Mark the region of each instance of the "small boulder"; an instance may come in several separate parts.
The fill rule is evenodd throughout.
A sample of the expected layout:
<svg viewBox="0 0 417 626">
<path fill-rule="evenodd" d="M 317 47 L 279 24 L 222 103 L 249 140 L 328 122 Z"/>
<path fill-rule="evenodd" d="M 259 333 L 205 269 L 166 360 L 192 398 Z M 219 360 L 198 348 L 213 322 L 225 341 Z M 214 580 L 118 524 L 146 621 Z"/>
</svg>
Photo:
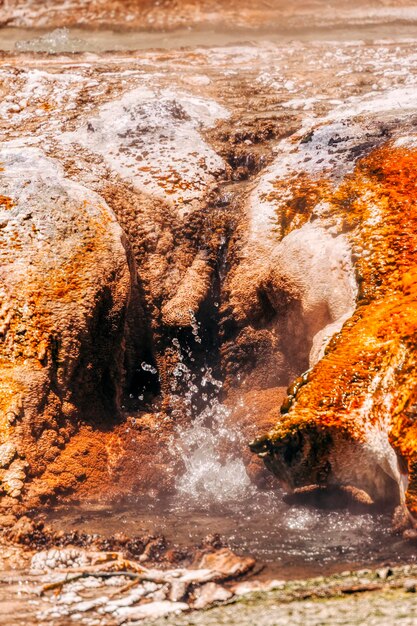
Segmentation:
<svg viewBox="0 0 417 626">
<path fill-rule="evenodd" d="M 10 514 L 6 514 L 4 515 L 0 515 L 0 530 L 6 528 L 11 528 L 15 525 L 17 520 L 15 516 Z"/>
<path fill-rule="evenodd" d="M 195 593 L 195 600 L 192 608 L 200 610 L 217 603 L 224 602 L 233 597 L 233 593 L 232 593 L 220 585 L 213 582 L 209 582 L 197 589 Z"/>
<path fill-rule="evenodd" d="M 417 580 L 415 579 L 406 579 L 404 583 L 404 590 L 408 593 L 416 593 L 417 591 Z"/>
<path fill-rule="evenodd" d="M 228 547 L 215 552 L 204 554 L 197 567 L 213 570 L 219 573 L 223 579 L 241 576 L 251 570 L 255 564 L 255 560 L 250 557 L 242 557 L 235 555 Z"/>
<path fill-rule="evenodd" d="M 7 468 L 15 457 L 17 452 L 15 445 L 11 442 L 4 442 L 0 447 L 0 468 Z"/>
</svg>

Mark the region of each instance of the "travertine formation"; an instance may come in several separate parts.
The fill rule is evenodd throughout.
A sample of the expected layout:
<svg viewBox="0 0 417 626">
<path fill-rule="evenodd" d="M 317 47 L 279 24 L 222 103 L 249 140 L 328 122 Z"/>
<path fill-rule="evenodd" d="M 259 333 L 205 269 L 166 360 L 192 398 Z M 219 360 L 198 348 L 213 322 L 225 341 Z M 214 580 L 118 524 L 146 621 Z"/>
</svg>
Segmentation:
<svg viewBox="0 0 417 626">
<path fill-rule="evenodd" d="M 282 169 L 287 177 L 278 176 L 273 185 L 286 186 L 286 195 L 275 198 L 275 205 L 282 232 L 304 223 L 296 232 L 300 233 L 310 224 L 326 224 L 336 243 L 342 232 L 350 244 L 358 289 L 355 312 L 343 321 L 327 346 L 323 358 L 289 389 L 289 397 L 281 409 L 281 418 L 267 436 L 254 442 L 252 446 L 264 459 L 268 466 L 292 489 L 312 485 L 349 485 L 364 491 L 376 502 L 404 502 L 413 514 L 417 514 L 416 485 L 416 455 L 417 449 L 414 388 L 415 355 L 416 197 L 415 175 L 417 160 L 416 141 L 406 113 L 399 117 L 393 100 L 376 100 L 374 105 L 385 112 L 385 122 L 372 128 L 372 113 L 366 117 L 365 130 L 359 131 L 347 118 L 339 128 L 332 123 L 312 131 L 289 159 L 293 172 Z M 313 156 L 306 168 L 302 166 L 306 152 Z M 338 145 L 337 160 L 331 158 L 334 145 Z M 293 209 L 297 206 L 304 208 L 302 213 Z"/>
<path fill-rule="evenodd" d="M 57 456 L 78 428 L 77 422 L 81 412 L 84 420 L 99 423 L 109 416 L 116 417 L 120 407 L 125 373 L 126 339 L 129 335 L 137 345 L 145 345 L 143 316 L 135 319 L 135 330 L 128 332 L 129 308 L 137 290 L 134 262 L 124 234 L 110 209 L 98 195 L 66 177 L 61 167 L 37 148 L 4 146 L 0 151 L 1 288 L 1 485 L 3 493 L 16 497 L 21 493 L 25 476 L 39 476 Z"/>
<path fill-rule="evenodd" d="M 415 471 L 412 398 L 413 250 L 413 134 L 417 77 L 414 44 L 317 43 L 274 46 L 266 44 L 136 53 L 57 55 L 14 53 L 3 56 L 0 68 L 0 128 L 2 133 L 0 185 L 1 235 L 1 401 L 0 456 L 3 502 L 35 503 L 61 492 L 90 498 L 105 490 L 109 496 L 142 488 L 149 493 L 171 488 L 178 461 L 172 441 L 176 424 L 188 422 L 218 390 L 217 381 L 205 374 L 223 379 L 222 399 L 230 410 L 230 428 L 240 428 L 248 438 L 270 427 L 277 415 L 283 388 L 295 380 L 277 427 L 257 448 L 277 473 L 293 486 L 330 482 L 367 491 L 374 500 L 399 499 L 405 470 L 396 453 L 409 465 L 408 507 L 412 510 Z M 250 476 L 263 485 L 268 482 L 254 456 L 242 451 Z"/>
<path fill-rule="evenodd" d="M 276 23 L 281 26 L 282 31 L 293 29 L 297 31 L 314 26 L 334 28 L 347 23 L 362 25 L 373 25 L 397 20 L 412 21 L 416 17 L 414 4 L 409 0 L 397 0 L 393 2 L 382 0 L 351 1 L 347 0 L 312 0 L 304 2 L 290 3 L 285 0 L 238 0 L 207 0 L 203 3 L 196 0 L 93 0 L 87 3 L 82 0 L 71 0 L 64 2 L 50 2 L 46 3 L 41 0 L 5 0 L 0 7 L 0 18 L 3 24 L 49 28 L 59 26 L 83 26 L 93 24 L 110 28 L 159 30 L 200 26 L 253 29 L 264 28 L 270 31 Z"/>
</svg>

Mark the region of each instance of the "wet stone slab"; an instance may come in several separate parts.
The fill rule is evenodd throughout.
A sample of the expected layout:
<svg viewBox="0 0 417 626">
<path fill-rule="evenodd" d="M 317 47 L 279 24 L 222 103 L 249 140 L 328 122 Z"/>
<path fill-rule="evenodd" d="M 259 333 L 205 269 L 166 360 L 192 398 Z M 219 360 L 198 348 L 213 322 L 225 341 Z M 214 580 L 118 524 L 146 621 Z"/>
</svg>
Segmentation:
<svg viewBox="0 0 417 626">
<path fill-rule="evenodd" d="M 0 604 L 4 618 L 13 606 L 16 615 L 30 623 L 64 623 L 68 619 L 84 624 L 121 624 L 154 619 L 171 613 L 177 615 L 194 607 L 200 609 L 229 600 L 235 595 L 234 591 L 225 587 L 226 582 L 250 572 L 256 563 L 250 557 L 238 557 L 226 548 L 197 557 L 194 565 L 187 568 L 168 569 L 145 567 L 141 558 L 136 561 L 126 559 L 122 554 L 114 552 L 94 552 L 72 547 L 64 549 L 52 549 L 34 553 L 28 570 L 6 573 L 0 583 Z M 10 548 L 9 562 L 14 557 Z"/>
</svg>

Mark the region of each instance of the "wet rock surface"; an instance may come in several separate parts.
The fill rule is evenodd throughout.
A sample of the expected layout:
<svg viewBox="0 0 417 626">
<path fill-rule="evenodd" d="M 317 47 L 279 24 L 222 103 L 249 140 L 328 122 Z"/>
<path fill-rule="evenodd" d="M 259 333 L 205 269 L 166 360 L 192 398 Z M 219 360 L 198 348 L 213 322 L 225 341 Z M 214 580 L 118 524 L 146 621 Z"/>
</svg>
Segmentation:
<svg viewBox="0 0 417 626">
<path fill-rule="evenodd" d="M 40 475 L 47 464 L 54 460 L 77 429 L 76 419 L 83 405 L 85 419 L 102 419 L 109 414 L 117 415 L 123 382 L 124 338 L 129 306 L 136 280 L 131 269 L 133 263 L 125 237 L 111 210 L 97 194 L 66 178 L 60 165 L 45 156 L 39 148 L 3 146 L 0 150 L 2 196 L 1 216 L 2 292 L 2 392 L 1 397 L 2 415 L 1 480 L 3 492 L 14 499 L 21 494 L 26 477 Z"/>
<path fill-rule="evenodd" d="M 355 313 L 350 316 L 349 312 L 318 334 L 320 341 L 329 342 L 320 361 L 315 364 L 317 334 L 313 342 L 309 372 L 289 392 L 289 398 L 280 411 L 283 415 L 270 435 L 258 442 L 259 452 L 278 476 L 292 488 L 315 484 L 334 486 L 347 485 L 364 490 L 374 502 L 399 501 L 415 513 L 414 461 L 416 436 L 413 413 L 414 399 L 412 376 L 414 369 L 414 279 L 414 245 L 412 238 L 415 208 L 414 171 L 413 107 L 403 115 L 396 113 L 392 100 L 393 94 L 346 110 L 357 119 L 344 118 L 343 108 L 339 109 L 337 121 L 313 131 L 288 158 L 288 164 L 281 158 L 278 165 L 278 187 L 282 172 L 289 175 L 288 200 L 276 197 L 278 219 L 290 219 L 287 224 L 281 224 L 283 243 L 295 233 L 301 233 L 314 218 L 314 225 L 326 220 L 335 244 L 340 232 L 348 235 L 358 288 Z M 293 204 L 303 200 L 307 206 L 312 198 L 311 213 L 300 219 L 309 221 L 299 229 L 285 235 L 291 227 Z M 399 91 L 407 111 L 407 92 Z M 385 125 L 380 127 L 381 111 L 386 115 Z M 310 155 L 306 169 L 302 166 L 306 153 Z M 315 196 L 317 180 L 320 185 L 320 197 Z M 333 158 L 335 144 L 343 146 L 337 149 L 337 159 Z M 357 118 L 362 119 L 362 131 L 358 125 Z M 396 121 L 395 128 L 391 126 L 393 117 Z"/>
<path fill-rule="evenodd" d="M 228 582 L 250 572 L 256 563 L 253 559 L 237 556 L 226 548 L 216 550 L 208 545 L 189 551 L 182 567 L 172 567 L 175 557 L 167 551 L 158 568 L 152 567 L 148 548 L 152 542 L 136 539 L 135 551 L 144 551 L 134 561 L 129 554 L 129 545 L 133 545 L 130 540 L 113 539 L 113 545 L 123 549 L 119 552 L 94 550 L 73 546 L 53 548 L 36 552 L 20 552 L 10 545 L 3 544 L 3 557 L 6 570 L 19 564 L 17 574 L 8 571 L 0 583 L 0 607 L 5 607 L 15 600 L 14 586 L 23 573 L 22 566 L 29 567 L 24 573 L 25 583 L 25 603 L 17 606 L 16 619 L 32 619 L 39 624 L 48 623 L 52 620 L 64 624 L 68 618 L 87 624 L 98 620 L 102 624 L 121 624 L 154 619 L 171 613 L 175 615 L 193 609 L 200 609 L 219 604 L 231 599 L 236 594 L 227 588 Z M 36 533 L 39 541 L 43 530 L 32 525 L 31 534 Z M 71 537 L 62 535 L 59 541 L 71 541 Z M 47 532 L 43 531 L 44 541 L 48 538 Z M 50 536 L 50 540 L 57 542 L 58 538 Z M 172 562 L 168 570 L 168 556 Z"/>
<path fill-rule="evenodd" d="M 113 402 L 98 417 L 106 427 L 97 430 L 95 417 L 76 403 L 72 419 L 78 422 L 69 435 L 59 434 L 58 416 L 43 436 L 61 441 L 44 477 L 48 485 L 43 497 L 36 484 L 33 493 L 41 498 L 63 490 L 93 495 L 104 483 L 135 490 L 148 483 L 147 489 L 172 488 L 172 478 L 164 472 L 170 453 L 166 446 L 159 462 L 154 434 L 170 439 L 176 424 L 189 420 L 202 408 L 198 400 L 189 411 L 179 399 L 186 368 L 198 372 L 210 366 L 233 404 L 239 395 L 265 391 L 265 400 L 258 398 L 249 424 L 244 411 L 237 409 L 234 416 L 251 437 L 272 423 L 274 407 L 267 397 L 296 379 L 290 395 L 305 384 L 295 377 L 322 359 L 326 344 L 352 314 L 358 297 L 357 271 L 365 249 L 339 197 L 330 190 L 375 150 L 411 134 L 414 117 L 414 43 L 315 42 L 272 46 L 264 44 L 150 52 L 65 56 L 18 52 L 8 54 L 1 68 L 3 149 L 35 155 L 54 165 L 58 184 L 61 176 L 101 198 L 124 231 L 127 245 L 123 270 L 130 280 L 118 333 L 120 349 Z M 42 475 L 43 467 L 18 449 L 11 463 L 10 489 L 17 496 L 27 476 Z M 262 471 L 241 447 L 250 472 L 263 482 Z M 5 213 L 13 211 L 14 195 L 5 187 L 2 206 Z M 40 362 L 39 376 L 49 380 L 49 370 Z M 207 393 L 217 393 L 215 384 L 207 382 Z M 328 209 L 329 202 L 338 203 L 337 211 Z M 299 61 L 309 55 L 308 68 Z M 206 376 L 196 375 L 197 387 Z"/>
<path fill-rule="evenodd" d="M 386 567 L 375 570 L 347 571 L 334 576 L 287 582 L 280 580 L 259 581 L 256 576 L 244 581 L 230 581 L 230 562 L 240 563 L 239 572 L 243 573 L 254 566 L 245 559 L 240 559 L 225 549 L 217 552 L 212 549 L 195 558 L 194 563 L 186 567 L 153 567 L 127 557 L 125 551 L 119 552 L 92 551 L 84 548 L 56 548 L 35 553 L 31 558 L 15 548 L 3 545 L 2 554 L 8 565 L 19 563 L 18 569 L 3 573 L 0 588 L 1 623 L 9 624 L 9 612 L 12 608 L 16 620 L 39 624 L 54 622 L 63 625 L 75 620 L 83 624 L 124 624 L 145 623 L 200 624 L 237 623 L 250 624 L 255 618 L 262 624 L 284 623 L 287 619 L 308 620 L 309 624 L 329 623 L 342 618 L 349 624 L 372 623 L 394 623 L 413 624 L 416 606 L 415 595 L 417 572 L 415 566 Z M 208 561 L 224 570 L 206 568 Z M 24 572 L 24 583 L 21 569 L 24 564 L 31 567 Z M 196 609 L 207 609 L 197 614 Z"/>
<path fill-rule="evenodd" d="M 387 510 L 396 504 L 395 529 L 403 532 L 416 508 L 416 440 L 414 407 L 416 94 L 415 8 L 409 2 L 335 3 L 229 3 L 137 2 L 46 3 L 10 0 L 0 6 L 4 51 L 0 53 L 0 291 L 0 443 L 1 525 L 7 538 L 0 562 L 11 571 L 0 585 L 0 603 L 27 623 L 142 623 L 162 617 L 172 623 L 333 623 L 337 612 L 358 623 L 377 623 L 413 623 L 415 579 L 414 565 L 392 571 L 375 558 L 380 570 L 296 583 L 258 580 L 253 558 L 234 555 L 215 538 L 197 550 L 167 543 L 159 534 L 102 539 L 89 532 L 47 532 L 38 513 L 53 499 L 104 503 L 134 496 L 153 503 L 169 491 L 177 504 L 240 501 L 243 524 L 228 520 L 229 534 L 237 536 L 255 510 L 262 523 L 262 509 L 248 510 L 259 495 L 271 521 L 276 510 L 303 533 L 299 518 L 272 506 L 274 478 L 247 448 L 247 440 L 269 431 L 252 447 L 291 492 L 285 500 L 293 506 L 347 507 L 363 515 L 364 534 L 377 505 Z M 311 557 L 313 521 L 305 545 L 288 538 L 287 555 Z M 243 34 L 220 45 L 208 28 L 232 25 Z M 151 50 L 137 39 L 190 25 L 191 33 L 163 34 Z M 228 605 L 191 618 L 185 613 L 220 603 Z M 404 532 L 413 558 L 416 529 L 409 527 Z M 328 567 L 337 552 L 332 528 Z M 404 542 L 392 543 L 404 562 Z M 348 542 L 345 536 L 337 562 L 339 567 Z M 23 515 L 36 506 L 35 521 Z M 255 41 L 242 43 L 251 28 Z M 85 525 L 81 513 L 74 528 Z"/>
<path fill-rule="evenodd" d="M 336 96 L 342 93 L 346 68 L 362 77 L 364 59 L 376 69 L 382 93 L 392 87 L 383 68 L 396 68 L 395 81 L 413 85 L 412 62 L 413 46 L 407 43 L 399 52 L 396 46 L 348 45 L 319 44 L 313 48 L 312 64 L 325 79 L 318 95 L 311 71 L 307 77 L 296 59 L 309 48 L 254 46 L 168 53 L 163 59 L 159 53 L 104 55 L 99 62 L 80 55 L 78 59 L 12 54 L 2 69 L 2 132 L 14 150 L 41 150 L 68 179 L 99 195 L 115 214 L 135 259 L 135 270 L 127 253 L 125 272 L 133 272 L 139 290 L 129 296 L 132 308 L 127 317 L 123 339 L 127 345 L 118 384 L 123 388 L 126 426 L 113 426 L 113 434 L 97 431 L 91 421 L 64 445 L 61 463 L 58 457 L 48 471 L 48 483 L 60 482 L 64 465 L 70 470 L 64 486 L 85 492 L 98 488 L 100 479 L 117 481 L 117 476 L 128 476 L 127 489 L 135 472 L 123 472 L 123 464 L 131 468 L 133 443 L 128 431 L 138 433 L 137 459 L 156 456 L 152 432 L 170 433 L 171 415 L 179 419 L 185 414 L 171 398 L 173 374 L 178 364 L 178 351 L 169 341 L 176 334 L 194 353 L 179 366 L 205 367 L 206 352 L 229 387 L 240 386 L 249 391 L 285 384 L 307 366 L 311 342 L 323 324 L 329 325 L 345 316 L 353 299 L 349 266 L 343 235 L 335 251 L 334 279 L 323 274 L 321 291 L 310 289 L 331 251 L 316 260 L 300 257 L 304 231 L 287 235 L 295 240 L 280 262 L 287 272 L 268 274 L 270 265 L 258 260 L 258 248 L 252 248 L 250 208 L 259 202 L 259 168 L 272 160 L 276 137 L 293 133 L 311 115 L 324 116 L 333 109 Z M 95 467 L 91 480 L 77 480 L 78 459 L 88 438 L 94 438 L 96 454 L 87 456 L 87 464 Z M 319 242 L 320 255 L 333 240 L 316 222 L 310 229 L 312 245 Z M 352 82 L 352 99 L 359 99 L 370 89 L 359 77 Z M 289 344 L 286 339 L 301 317 L 306 318 L 305 329 Z M 158 416 L 148 403 L 162 390 L 164 411 Z M 254 237 L 264 241 L 262 256 L 279 247 L 279 237 L 270 244 L 260 232 Z M 301 281 L 287 290 L 288 280 L 298 274 Z M 310 92 L 309 109 L 297 96 Z M 85 423 L 87 415 L 77 406 L 77 418 Z M 146 462 L 137 462 L 136 472 L 145 471 Z M 168 420 L 161 430 L 158 423 L 167 416 Z M 171 81 L 175 69 L 179 84 Z M 192 140 L 192 149 L 183 138 Z"/>
</svg>

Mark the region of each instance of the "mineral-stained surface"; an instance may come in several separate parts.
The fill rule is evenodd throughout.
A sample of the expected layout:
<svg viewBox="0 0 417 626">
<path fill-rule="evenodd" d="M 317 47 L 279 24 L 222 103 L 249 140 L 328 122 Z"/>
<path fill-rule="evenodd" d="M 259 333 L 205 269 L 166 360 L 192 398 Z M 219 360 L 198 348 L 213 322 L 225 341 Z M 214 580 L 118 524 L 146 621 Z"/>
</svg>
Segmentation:
<svg viewBox="0 0 417 626">
<path fill-rule="evenodd" d="M 349 241 L 358 289 L 355 313 L 341 318 L 339 328 L 331 327 L 333 335 L 321 359 L 289 389 L 289 396 L 281 409 L 281 417 L 268 436 L 255 442 L 252 447 L 263 456 L 268 466 L 292 489 L 312 485 L 349 485 L 365 491 L 375 502 L 404 501 L 411 512 L 417 515 L 416 482 L 417 433 L 415 423 L 415 286 L 416 172 L 417 154 L 412 115 L 394 113 L 395 104 L 389 99 L 376 99 L 370 109 L 388 111 L 382 123 L 380 115 L 372 124 L 372 113 L 368 111 L 364 130 L 350 119 L 330 123 L 310 132 L 287 161 L 280 161 L 278 175 L 272 183 L 272 189 L 285 189 L 285 196 L 269 193 L 268 200 L 274 204 L 282 243 L 295 232 L 300 233 L 311 224 L 326 223 L 335 243 L 341 235 Z M 362 119 L 366 108 L 352 111 L 354 115 Z M 402 97 L 407 108 L 407 95 L 402 92 Z M 305 154 L 310 156 L 305 167 Z"/>
<path fill-rule="evenodd" d="M 133 259 L 124 235 L 111 210 L 97 194 L 66 177 L 61 166 L 45 156 L 39 148 L 4 145 L 0 150 L 1 176 L 1 349 L 1 485 L 3 493 L 15 498 L 21 493 L 25 478 L 39 476 L 59 454 L 77 430 L 77 420 L 82 413 L 84 420 L 99 423 L 109 416 L 115 417 L 120 407 L 124 376 L 125 338 L 128 334 L 129 308 L 137 290 Z M 137 318 L 139 332 L 135 332 L 137 339 L 143 332 L 143 319 Z M 82 474 L 70 478 L 84 480 Z"/>
<path fill-rule="evenodd" d="M 271 428 L 277 417 L 285 387 L 295 380 L 276 428 L 257 448 L 283 480 L 295 488 L 328 482 L 367 492 L 371 500 L 404 500 L 414 511 L 415 461 L 413 380 L 414 180 L 416 99 L 415 44 L 411 41 L 315 41 L 247 44 L 97 54 L 86 30 L 82 53 L 64 52 L 71 34 L 35 32 L 13 51 L 0 53 L 0 146 L 1 322 L 0 474 L 4 506 L 34 504 L 61 492 L 81 497 L 170 489 L 179 464 L 173 443 L 177 425 L 189 422 L 216 393 L 230 412 L 230 425 L 251 438 Z M 40 4 L 14 1 L 1 6 L 8 24 L 54 28 L 94 19 L 97 25 L 149 26 L 155 3 L 68 3 L 59 14 L 51 4 L 44 13 Z M 216 23 L 217 6 L 200 13 L 195 3 L 165 3 L 163 15 L 175 25 L 193 12 L 193 24 Z M 247 2 L 239 7 L 243 27 L 260 25 L 270 10 L 285 12 L 284 4 L 268 3 L 255 14 Z M 257 459 L 244 449 L 238 451 L 257 484 L 270 484 Z M 392 14 L 377 1 L 372 14 L 379 25 Z M 361 8 L 347 2 L 339 9 L 360 22 Z M 412 7 L 405 2 L 397 5 L 403 19 L 412 19 Z M 232 19 L 238 6 L 232 3 L 222 14 Z M 305 8 L 294 14 L 294 24 L 310 11 Z M 36 52 L 39 36 L 48 51 Z"/>
<path fill-rule="evenodd" d="M 248 30 L 262 28 L 269 32 L 277 29 L 283 33 L 293 30 L 297 33 L 312 26 L 324 28 L 336 28 L 349 23 L 362 26 L 401 21 L 406 23 L 415 19 L 415 6 L 411 0 L 397 0 L 393 2 L 386 0 L 330 0 L 325 3 L 321 0 L 299 1 L 292 3 L 282 0 L 207 0 L 203 3 L 196 0 L 92 0 L 87 3 L 82 0 L 72 0 L 65 2 L 44 2 L 40 0 L 5 0 L 0 7 L 0 17 L 4 25 L 45 27 L 80 26 L 87 27 L 91 25 L 111 28 L 159 30 L 196 27 L 239 28 Z"/>
<path fill-rule="evenodd" d="M 206 0 L 105 0 L 81 1 L 0 0 L 0 570 L 0 623 L 113 624 L 146 623 L 161 616 L 168 623 L 336 623 L 343 616 L 346 622 L 413 625 L 417 571 L 413 565 L 397 569 L 394 564 L 412 560 L 417 531 L 416 332 L 417 11 L 411 0 Z M 283 582 L 307 572 L 340 572 L 334 577 L 299 582 Z M 369 566 L 391 563 L 377 572 L 339 573 L 362 560 Z M 404 538 L 388 534 L 390 515 L 395 506 L 394 525 Z M 196 616 L 187 611 L 229 604 Z"/>
</svg>

